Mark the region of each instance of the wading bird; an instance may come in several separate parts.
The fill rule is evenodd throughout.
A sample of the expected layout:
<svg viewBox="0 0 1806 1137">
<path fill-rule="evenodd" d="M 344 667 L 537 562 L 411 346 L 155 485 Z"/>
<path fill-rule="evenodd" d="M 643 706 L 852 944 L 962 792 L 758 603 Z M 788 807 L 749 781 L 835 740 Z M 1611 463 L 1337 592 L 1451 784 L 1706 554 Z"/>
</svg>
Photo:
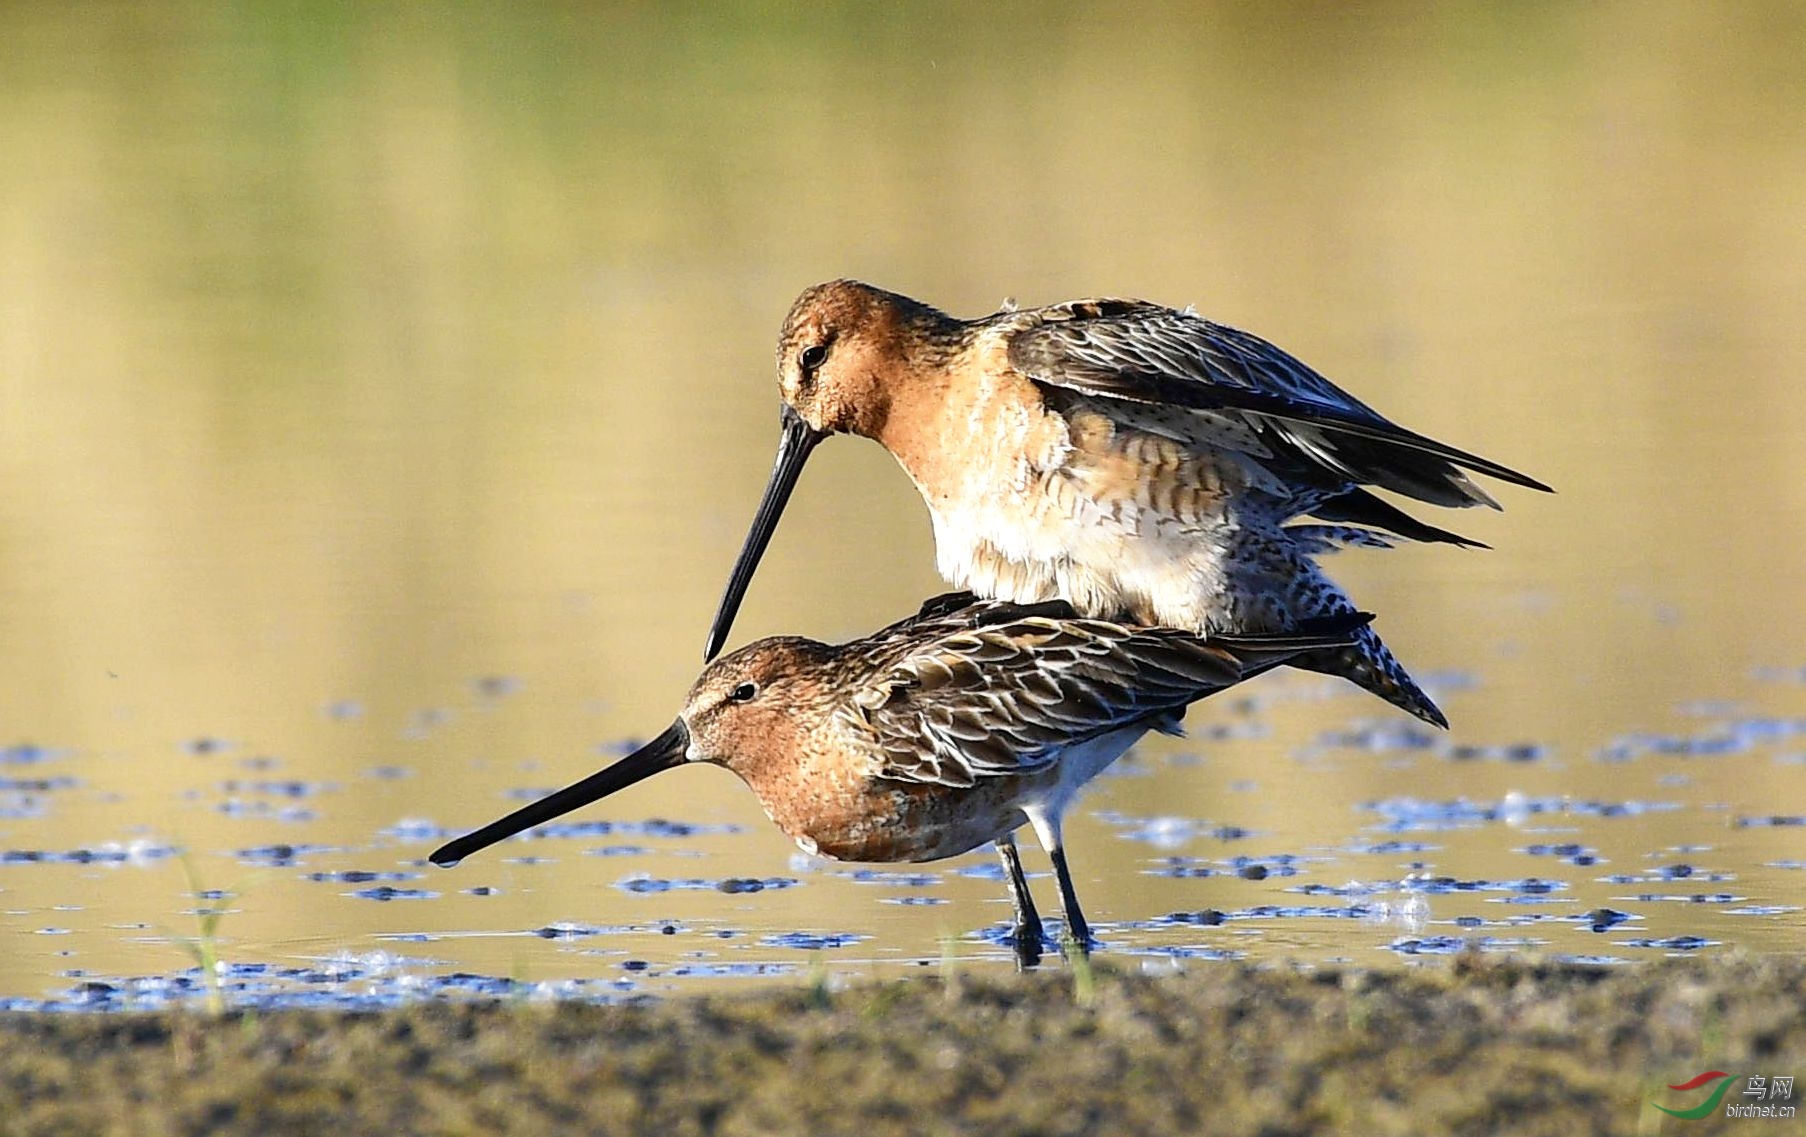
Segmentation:
<svg viewBox="0 0 1806 1137">
<path fill-rule="evenodd" d="M 983 597 L 1030 604 L 1061 598 L 1086 616 L 1209 633 L 1279 632 L 1309 619 L 1350 613 L 1355 607 L 1314 561 L 1317 555 L 1344 545 L 1387 546 L 1393 538 L 1478 545 L 1412 517 L 1366 488 L 1376 487 L 1440 506 L 1498 505 L 1465 471 L 1540 490 L 1549 488 L 1526 475 L 1395 425 L 1274 345 L 1190 313 L 1130 299 L 1082 300 L 962 321 L 909 298 L 844 279 L 807 289 L 788 313 L 777 348 L 782 434 L 774 469 L 712 626 L 705 656 L 717 654 L 811 449 L 829 434 L 848 432 L 876 440 L 898 460 L 929 506 L 941 572 L 952 584 Z M 1442 727 L 1447 721 L 1370 628 L 1362 628 L 1349 646 L 1305 654 L 1293 664 L 1349 679 L 1417 717 Z"/>
<path fill-rule="evenodd" d="M 1083 949 L 1091 942 L 1063 853 L 1062 816 L 1080 788 L 1150 729 L 1174 731 L 1187 705 L 1304 653 L 1344 646 L 1368 618 L 1354 613 L 1285 633 L 1204 638 L 1187 632 L 1076 618 L 1063 602 L 1030 609 L 957 594 L 929 602 L 920 613 L 867 637 L 836 646 L 795 637 L 764 638 L 708 665 L 690 691 L 678 720 L 651 742 L 597 773 L 432 852 L 433 863 L 450 867 L 471 853 L 667 770 L 690 764 L 724 765 L 748 784 L 770 818 L 806 852 L 849 862 L 916 862 L 943 859 L 994 841 L 1004 865 L 1014 906 L 1013 942 L 1019 962 L 1030 966 L 1040 958 L 1042 931 L 1012 835 L 1028 823 L 1051 858 L 1071 939 Z"/>
</svg>

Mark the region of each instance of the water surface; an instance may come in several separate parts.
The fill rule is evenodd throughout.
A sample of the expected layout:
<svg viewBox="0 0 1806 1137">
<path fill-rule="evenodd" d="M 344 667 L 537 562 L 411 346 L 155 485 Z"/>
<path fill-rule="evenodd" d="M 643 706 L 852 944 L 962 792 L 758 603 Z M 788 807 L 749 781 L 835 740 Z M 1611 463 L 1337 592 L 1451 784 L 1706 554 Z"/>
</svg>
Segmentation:
<svg viewBox="0 0 1806 1137">
<path fill-rule="evenodd" d="M 1189 740 L 1150 742 L 1082 802 L 1068 834 L 1082 898 L 1110 951 L 1168 961 L 1230 956 L 1400 964 L 1469 946 L 1635 961 L 1681 951 L 1800 951 L 1806 804 L 1806 393 L 1805 21 L 1795 7 L 1506 8 L 1487 13 L 1157 6 L 1132 17 L 1075 7 L 846 9 L 811 16 L 474 9 L 175 5 L 143 10 L 24 4 L 0 16 L 0 997 L 175 990 L 193 938 L 210 938 L 246 987 L 412 992 L 459 974 L 612 993 L 818 967 L 886 974 L 957 958 L 1006 967 L 1004 891 L 985 852 L 932 866 L 838 866 L 801 857 L 725 772 L 676 773 L 448 872 L 421 864 L 437 842 L 587 772 L 666 725 L 698 668 L 706 625 L 768 468 L 776 427 L 770 344 L 792 295 L 816 279 L 855 275 L 964 313 L 1104 292 L 1187 305 L 1275 340 L 1403 423 L 1545 478 L 1556 497 L 1501 488 L 1506 511 L 1432 517 L 1494 547 L 1341 553 L 1332 568 L 1455 721 L 1433 736 L 1356 691 L 1306 674 L 1276 674 L 1192 711 Z M 838 439 L 819 451 L 750 595 L 735 634 L 863 635 L 938 592 L 926 515 L 902 474 L 871 444 Z"/>
</svg>

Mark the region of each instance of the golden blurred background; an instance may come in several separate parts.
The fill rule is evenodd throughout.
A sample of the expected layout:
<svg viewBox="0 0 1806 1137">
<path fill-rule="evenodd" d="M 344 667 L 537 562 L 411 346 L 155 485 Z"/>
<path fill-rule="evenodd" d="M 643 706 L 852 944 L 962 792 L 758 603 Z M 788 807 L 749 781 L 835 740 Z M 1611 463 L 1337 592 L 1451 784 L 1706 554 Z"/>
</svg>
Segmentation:
<svg viewBox="0 0 1806 1137">
<path fill-rule="evenodd" d="M 771 344 L 793 294 L 821 278 L 856 276 L 966 315 L 1096 293 L 1185 305 L 1272 339 L 1403 424 L 1545 478 L 1557 497 L 1501 489 L 1507 512 L 1430 517 L 1495 547 L 1343 553 L 1331 567 L 1414 672 L 1465 678 L 1440 689 L 1458 745 L 1538 744 L 1551 756 L 1532 764 L 1453 763 L 1426 753 L 1297 755 L 1318 734 L 1391 713 L 1355 692 L 1303 677 L 1262 680 L 1264 737 L 1149 747 L 1151 775 L 1107 781 L 1071 833 L 1081 891 L 1100 920 L 1287 901 L 1283 881 L 1176 881 L 1144 872 L 1157 849 L 1116 839 L 1093 812 L 1204 818 L 1256 830 L 1257 841 L 1182 849 L 1200 856 L 1310 851 L 1371 824 L 1354 806 L 1383 797 L 1668 800 L 1683 807 L 1585 831 L 1619 872 L 1688 857 L 1734 874 L 1736 893 L 1779 906 L 1800 892 L 1801 828 L 1735 829 L 1738 815 L 1806 812 L 1806 771 L 1785 741 L 1721 758 L 1595 758 L 1622 737 L 1707 735 L 1742 717 L 1806 717 L 1806 385 L 1806 9 L 1794 3 L 961 5 L 12 4 L 0 8 L 0 744 L 49 747 L 52 761 L 0 773 L 75 783 L 0 799 L 0 849 L 69 850 L 144 837 L 187 847 L 217 888 L 241 875 L 232 852 L 277 841 L 325 846 L 308 867 L 395 869 L 431 846 L 378 836 L 406 817 L 463 829 L 512 807 L 503 791 L 569 782 L 606 758 L 598 746 L 663 728 L 699 667 L 703 633 L 767 472 L 776 433 Z M 529 877 L 503 860 L 420 877 L 441 902 L 380 906 L 277 870 L 247 887 L 223 927 L 239 955 L 275 958 L 367 948 L 380 932 L 529 929 L 554 920 L 720 919 L 750 929 L 833 926 L 873 933 L 862 959 L 914 958 L 1005 914 L 996 882 L 948 877 L 949 906 L 878 906 L 873 892 L 825 883 L 754 896 L 632 897 L 610 887 L 623 873 L 783 875 L 791 851 L 731 777 L 685 771 L 600 812 L 738 824 L 734 835 L 662 845 L 625 867 L 574 855 Z M 735 641 L 782 631 L 837 639 L 874 630 L 939 590 L 926 515 L 908 482 L 875 445 L 839 439 L 819 451 L 753 588 Z M 0 864 L 0 992 L 42 993 L 67 969 L 178 968 L 188 881 L 165 861 L 117 870 Z M 1550 871 L 1511 851 L 1532 839 L 1498 828 L 1433 836 L 1432 871 L 1500 879 Z M 432 944 L 432 958 L 543 975 L 599 967 L 536 941 L 480 937 Z M 304 782 L 301 819 L 232 807 L 270 778 Z M 1800 950 L 1798 912 L 1739 922 L 1754 947 Z M 1702 913 L 1623 903 L 1657 936 L 1692 930 Z M 1399 874 L 1398 857 L 1355 862 L 1354 875 Z M 1285 927 L 1242 950 L 1287 951 Z M 1234 714 L 1205 704 L 1194 728 Z"/>
</svg>

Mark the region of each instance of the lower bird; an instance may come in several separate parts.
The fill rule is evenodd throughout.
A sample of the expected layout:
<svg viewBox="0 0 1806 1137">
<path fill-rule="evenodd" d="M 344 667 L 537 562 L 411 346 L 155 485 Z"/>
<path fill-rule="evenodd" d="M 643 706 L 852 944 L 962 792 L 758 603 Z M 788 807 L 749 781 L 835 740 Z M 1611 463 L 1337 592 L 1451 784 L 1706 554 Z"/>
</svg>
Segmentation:
<svg viewBox="0 0 1806 1137">
<path fill-rule="evenodd" d="M 629 757 L 440 848 L 429 859 L 441 866 L 670 769 L 691 764 L 725 765 L 749 786 L 770 818 L 807 853 L 853 862 L 919 862 L 951 857 L 993 841 L 1005 867 L 1014 906 L 1013 944 L 1019 962 L 1032 966 L 1042 953 L 1042 926 L 1027 885 L 1012 834 L 1028 823 L 1051 858 L 1071 941 L 1084 950 L 1092 941 L 1073 888 L 1062 839 L 1062 817 L 1080 788 L 1151 729 L 1174 731 L 1189 704 L 1305 653 L 1343 646 L 1367 621 L 1365 614 L 1331 617 L 1280 634 L 1208 636 L 1075 617 L 1063 601 L 1031 608 L 954 594 L 931 601 L 917 614 L 865 638 L 835 646 L 797 637 L 764 638 L 706 666 L 673 725 Z"/>
<path fill-rule="evenodd" d="M 1191 313 L 1137 300 L 1093 298 L 960 320 L 910 298 L 843 279 L 811 287 L 796 299 L 777 345 L 783 434 L 770 481 L 722 600 L 704 655 L 716 654 L 810 451 L 829 434 L 852 433 L 878 441 L 899 461 L 929 506 L 941 572 L 956 587 L 1019 604 L 1065 599 L 1085 616 L 1206 632 L 1280 632 L 1312 617 L 1350 613 L 1356 607 L 1316 564 L 1316 555 L 1348 544 L 1385 546 L 1393 538 L 1477 545 L 1412 517 L 1368 489 L 1375 487 L 1439 506 L 1497 505 L 1468 472 L 1546 491 L 1535 478 L 1398 426 L 1273 344 Z M 1369 627 L 1348 646 L 1299 658 L 1296 665 L 1342 676 L 1430 723 L 1446 727 L 1445 717 Z"/>
</svg>

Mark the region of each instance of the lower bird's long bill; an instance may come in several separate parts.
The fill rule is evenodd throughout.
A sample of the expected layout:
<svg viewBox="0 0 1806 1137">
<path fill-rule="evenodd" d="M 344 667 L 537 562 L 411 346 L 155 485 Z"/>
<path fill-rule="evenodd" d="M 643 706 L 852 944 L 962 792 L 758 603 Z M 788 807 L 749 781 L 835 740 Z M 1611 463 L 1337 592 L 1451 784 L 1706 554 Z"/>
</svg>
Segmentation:
<svg viewBox="0 0 1806 1137">
<path fill-rule="evenodd" d="M 711 628 L 705 650 L 705 660 L 712 659 L 720 650 L 730 630 L 751 579 L 767 547 L 809 455 L 825 435 L 810 425 L 786 403 L 781 412 L 781 437 L 772 473 L 750 529 L 734 567 Z"/>
<path fill-rule="evenodd" d="M 684 763 L 690 737 L 681 718 L 659 736 L 626 757 L 596 773 L 435 850 L 428 859 L 440 867 L 451 867 L 472 853 L 642 781 L 653 775 Z"/>
</svg>

